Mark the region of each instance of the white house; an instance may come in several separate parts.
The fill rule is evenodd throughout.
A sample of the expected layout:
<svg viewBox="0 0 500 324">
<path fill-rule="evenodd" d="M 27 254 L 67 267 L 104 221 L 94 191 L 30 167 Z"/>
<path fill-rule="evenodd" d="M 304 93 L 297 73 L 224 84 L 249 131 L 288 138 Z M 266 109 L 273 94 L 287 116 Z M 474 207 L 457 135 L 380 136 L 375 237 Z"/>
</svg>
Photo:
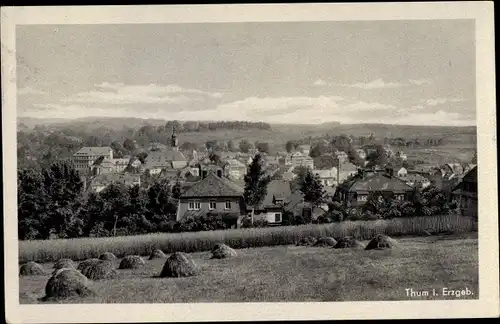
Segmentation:
<svg viewBox="0 0 500 324">
<path fill-rule="evenodd" d="M 397 175 L 400 179 L 402 177 L 406 177 L 408 174 L 408 172 L 406 168 L 402 167 L 397 171 Z"/>
<path fill-rule="evenodd" d="M 338 168 L 334 167 L 328 170 L 313 170 L 313 174 L 318 175 L 323 186 L 327 186 L 329 187 L 334 185 L 337 181 L 337 169 Z"/>
</svg>

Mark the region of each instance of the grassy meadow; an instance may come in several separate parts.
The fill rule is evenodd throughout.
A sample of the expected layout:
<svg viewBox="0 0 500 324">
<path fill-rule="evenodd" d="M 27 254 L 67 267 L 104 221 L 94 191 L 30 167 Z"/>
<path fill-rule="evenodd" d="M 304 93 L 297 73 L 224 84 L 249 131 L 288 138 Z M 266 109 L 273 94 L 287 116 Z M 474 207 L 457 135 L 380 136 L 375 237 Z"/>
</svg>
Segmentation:
<svg viewBox="0 0 500 324">
<path fill-rule="evenodd" d="M 477 224 L 475 220 L 457 215 L 404 218 L 388 220 L 366 221 L 348 221 L 330 224 L 274 227 L 183 233 L 162 233 L 134 236 L 129 236 L 102 238 L 90 238 L 26 241 L 19 241 L 19 263 L 30 261 L 43 262 L 55 261 L 61 258 L 70 258 L 74 260 L 83 260 L 89 258 L 94 258 L 105 252 L 111 252 L 120 257 L 127 255 L 146 255 L 156 248 L 161 249 L 166 253 L 171 253 L 179 251 L 188 252 L 209 251 L 215 243 L 223 242 L 236 249 L 272 246 L 295 244 L 301 237 L 312 236 L 328 236 L 336 238 L 351 236 L 359 240 L 369 240 L 377 234 L 385 234 L 392 237 L 411 236 L 422 236 L 425 232 L 433 234 L 446 232 L 451 233 L 469 232 L 477 230 Z"/>
<path fill-rule="evenodd" d="M 268 247 L 238 249 L 236 257 L 220 260 L 210 258 L 210 252 L 196 252 L 191 255 L 202 271 L 196 276 L 184 278 L 158 278 L 165 259 L 147 260 L 144 268 L 133 270 L 118 270 L 118 276 L 113 279 L 92 281 L 90 287 L 95 292 L 94 296 L 66 299 L 59 302 L 68 303 L 172 303 L 195 302 L 254 302 L 363 301 L 441 299 L 456 299 L 456 297 L 441 295 L 442 288 L 455 289 L 469 289 L 474 295 L 459 298 L 478 298 L 478 256 L 477 233 L 463 233 L 448 235 L 436 235 L 424 237 L 402 237 L 397 239 L 397 246 L 391 250 L 338 249 L 315 247 L 299 247 L 287 245 Z M 49 276 L 20 276 L 20 304 L 39 303 Z M 417 290 L 435 290 L 439 295 L 420 296 L 412 297 L 407 295 L 406 288 Z M 49 271 L 54 264 L 45 262 L 44 267 Z"/>
</svg>

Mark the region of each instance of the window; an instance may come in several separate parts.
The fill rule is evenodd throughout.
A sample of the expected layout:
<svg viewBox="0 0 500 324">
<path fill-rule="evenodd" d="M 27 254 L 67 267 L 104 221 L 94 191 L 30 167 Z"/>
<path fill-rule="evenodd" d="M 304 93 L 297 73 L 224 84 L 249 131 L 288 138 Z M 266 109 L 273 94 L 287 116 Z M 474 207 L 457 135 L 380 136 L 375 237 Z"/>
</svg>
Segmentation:
<svg viewBox="0 0 500 324">
<path fill-rule="evenodd" d="M 281 213 L 275 213 L 274 216 L 274 222 L 278 223 L 281 222 L 281 215 L 282 217 Z"/>
<path fill-rule="evenodd" d="M 231 201 L 226 201 L 225 204 L 225 209 L 231 209 Z"/>
<path fill-rule="evenodd" d="M 367 201 L 367 195 L 358 195 L 357 200 L 360 201 Z"/>
<path fill-rule="evenodd" d="M 209 209 L 212 210 L 216 209 L 216 202 L 214 201 L 210 201 L 209 204 Z"/>
<path fill-rule="evenodd" d="M 188 210 L 200 210 L 200 202 L 198 201 L 190 201 L 188 204 Z"/>
<path fill-rule="evenodd" d="M 284 200 L 283 202 L 283 199 L 276 199 L 275 202 L 275 204 L 279 205 L 283 204 Z"/>
</svg>

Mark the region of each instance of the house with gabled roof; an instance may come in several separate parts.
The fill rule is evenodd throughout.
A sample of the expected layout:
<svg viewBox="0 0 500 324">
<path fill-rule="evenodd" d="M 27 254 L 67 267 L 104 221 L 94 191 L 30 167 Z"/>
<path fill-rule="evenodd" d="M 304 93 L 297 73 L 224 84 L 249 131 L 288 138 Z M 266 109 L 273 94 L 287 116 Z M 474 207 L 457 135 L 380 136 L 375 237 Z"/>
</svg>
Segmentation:
<svg viewBox="0 0 500 324">
<path fill-rule="evenodd" d="M 90 180 L 89 190 L 96 192 L 100 192 L 112 183 L 120 183 L 130 187 L 135 186 L 135 185 L 140 186 L 141 182 L 140 175 L 132 174 L 125 174 L 109 173 L 107 174 L 101 174 L 94 177 Z"/>
<path fill-rule="evenodd" d="M 213 172 L 208 172 L 202 179 L 191 186 L 180 195 L 176 220 L 179 221 L 188 217 L 195 217 L 212 213 L 216 213 L 228 215 L 237 219 L 245 212 L 245 206 L 242 199 L 244 189 L 221 175 Z"/>
<path fill-rule="evenodd" d="M 182 169 L 187 166 L 187 160 L 181 152 L 176 150 L 168 150 L 164 151 L 158 151 L 150 152 L 146 158 L 144 168 L 145 170 L 149 170 L 149 173 L 153 175 L 161 173 L 165 169 L 173 169 L 178 170 Z"/>
<path fill-rule="evenodd" d="M 337 194 L 340 199 L 348 203 L 352 206 L 362 205 L 368 200 L 368 196 L 371 194 L 379 193 L 386 199 L 408 200 L 410 199 L 413 188 L 400 179 L 384 172 L 372 171 L 362 171 L 356 176 L 340 185 L 337 189 Z"/>
<path fill-rule="evenodd" d="M 73 155 L 72 160 L 76 170 L 80 172 L 85 174 L 91 171 L 91 167 L 97 159 L 106 159 L 113 160 L 113 150 L 109 147 L 83 147 Z"/>
<path fill-rule="evenodd" d="M 269 182 L 267 189 L 267 193 L 262 202 L 254 211 L 255 217 L 257 219 L 261 219 L 266 220 L 268 224 L 273 225 L 281 224 L 283 216 L 284 208 L 288 201 L 292 193 L 291 190 L 290 182 L 283 180 L 273 180 Z M 247 205 L 247 212 L 251 212 L 252 207 Z"/>
<path fill-rule="evenodd" d="M 478 217 L 478 194 L 477 171 L 477 165 L 465 174 L 461 181 L 454 189 L 452 193 L 455 199 L 458 203 L 460 214 L 464 216 L 468 216 L 476 218 Z"/>
</svg>

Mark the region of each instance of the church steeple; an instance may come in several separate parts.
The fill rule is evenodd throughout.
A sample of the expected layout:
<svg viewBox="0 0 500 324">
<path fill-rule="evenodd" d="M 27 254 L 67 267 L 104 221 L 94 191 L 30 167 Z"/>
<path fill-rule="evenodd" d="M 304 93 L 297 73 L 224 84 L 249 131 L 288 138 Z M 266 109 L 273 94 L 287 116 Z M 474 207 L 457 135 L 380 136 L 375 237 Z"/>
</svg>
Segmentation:
<svg viewBox="0 0 500 324">
<path fill-rule="evenodd" d="M 171 146 L 173 150 L 178 150 L 178 141 L 176 133 L 175 127 L 173 127 L 171 138 Z"/>
</svg>

